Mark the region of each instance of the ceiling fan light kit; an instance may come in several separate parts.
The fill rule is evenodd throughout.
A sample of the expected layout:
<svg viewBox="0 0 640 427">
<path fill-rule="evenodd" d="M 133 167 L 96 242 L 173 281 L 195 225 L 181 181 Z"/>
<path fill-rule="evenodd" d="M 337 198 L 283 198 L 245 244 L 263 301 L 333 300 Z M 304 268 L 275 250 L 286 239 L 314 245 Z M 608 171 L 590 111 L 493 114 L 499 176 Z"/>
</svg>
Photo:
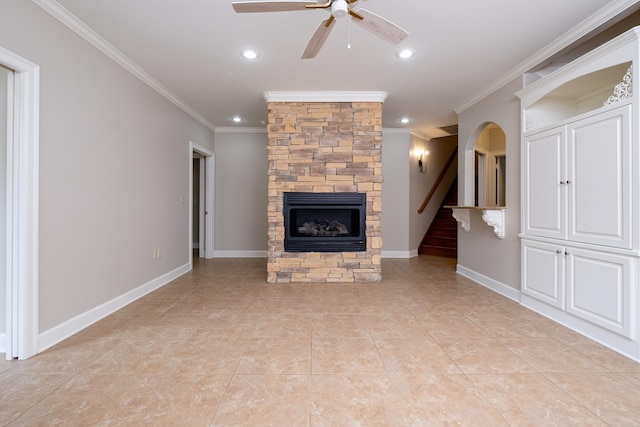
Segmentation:
<svg viewBox="0 0 640 427">
<path fill-rule="evenodd" d="M 366 30 L 388 42 L 397 45 L 407 37 L 409 33 L 386 19 L 364 9 L 353 11 L 352 6 L 359 0 L 329 0 L 323 3 L 308 1 L 249 1 L 232 3 L 234 10 L 239 13 L 256 12 L 267 12 L 290 11 L 321 9 L 330 9 L 330 16 L 320 24 L 311 38 L 302 54 L 301 59 L 310 59 L 315 57 L 328 37 L 335 24 L 335 20 L 350 15 L 356 23 Z"/>
<path fill-rule="evenodd" d="M 331 14 L 334 18 L 338 19 L 347 16 L 349 13 L 349 6 L 345 0 L 335 0 L 331 5 Z"/>
</svg>

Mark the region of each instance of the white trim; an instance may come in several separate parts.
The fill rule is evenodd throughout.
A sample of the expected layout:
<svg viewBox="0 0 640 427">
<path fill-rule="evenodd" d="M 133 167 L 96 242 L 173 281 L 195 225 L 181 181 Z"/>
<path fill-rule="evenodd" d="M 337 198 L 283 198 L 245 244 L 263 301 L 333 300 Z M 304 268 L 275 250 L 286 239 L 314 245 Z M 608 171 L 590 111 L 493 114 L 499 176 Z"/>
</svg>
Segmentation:
<svg viewBox="0 0 640 427">
<path fill-rule="evenodd" d="M 457 263 L 456 270 L 457 273 L 495 292 L 519 303 L 521 298 L 521 292 L 517 289 L 511 287 L 488 277 L 467 268 Z"/>
<path fill-rule="evenodd" d="M 267 258 L 267 250 L 263 251 L 253 250 L 254 251 L 246 250 L 239 250 L 237 251 L 233 250 L 228 251 L 214 251 L 214 258 Z"/>
<path fill-rule="evenodd" d="M 207 246 L 206 235 L 207 227 L 206 223 L 207 207 L 207 164 L 206 157 L 198 157 L 199 171 L 198 181 L 199 185 L 199 192 L 198 197 L 199 201 L 198 206 L 198 216 L 199 228 L 198 243 L 195 245 L 199 248 L 198 256 L 202 258 L 206 258 L 206 252 Z M 203 244 L 199 245 L 201 241 Z"/>
<path fill-rule="evenodd" d="M 433 138 L 428 135 L 419 133 L 413 129 L 403 128 L 383 128 L 382 132 L 384 137 L 385 134 L 392 135 L 396 134 L 403 135 L 409 135 L 423 140 L 426 142 L 430 142 Z"/>
<path fill-rule="evenodd" d="M 382 130 L 383 136 L 386 132 L 386 134 L 395 134 L 408 135 L 412 133 L 412 130 L 407 128 L 383 128 Z"/>
<path fill-rule="evenodd" d="M 383 103 L 388 96 L 388 92 L 378 91 L 267 91 L 262 94 L 266 102 L 357 102 L 378 102 Z"/>
<path fill-rule="evenodd" d="M 407 251 L 388 251 L 382 250 L 381 252 L 381 256 L 382 258 L 391 259 L 405 259 L 412 258 L 418 255 L 417 250 Z"/>
<path fill-rule="evenodd" d="M 205 258 L 209 259 L 214 257 L 214 238 L 215 232 L 214 228 L 215 186 L 215 156 L 214 152 L 205 147 L 190 141 L 189 144 L 189 188 L 188 192 L 189 196 L 189 228 L 188 239 L 189 265 L 193 265 L 192 241 L 193 231 L 193 151 L 197 152 L 205 156 L 205 209 L 207 213 L 205 216 L 204 253 Z"/>
<path fill-rule="evenodd" d="M 177 268 L 130 291 L 73 318 L 40 334 L 39 339 L 40 346 L 39 351 L 43 351 L 86 328 L 91 325 L 144 296 L 161 287 L 190 271 L 191 269 L 189 263 Z"/>
<path fill-rule="evenodd" d="M 104 39 L 84 23 L 62 6 L 56 0 L 31 0 L 36 4 L 88 42 L 150 87 L 193 118 L 211 130 L 215 130 L 216 126 L 210 122 L 175 94 L 163 85 L 125 55 Z"/>
<path fill-rule="evenodd" d="M 7 351 L 7 343 L 6 345 L 7 338 L 7 334 L 3 333 L 0 333 L 0 353 L 6 353 Z"/>
<path fill-rule="evenodd" d="M 0 63 L 15 71 L 14 76 L 15 87 L 13 115 L 13 138 L 7 145 L 7 235 L 6 262 L 7 320 L 6 329 L 7 358 L 25 359 L 37 353 L 38 343 L 38 231 L 39 191 L 39 95 L 40 89 L 39 66 L 0 47 Z"/>
<path fill-rule="evenodd" d="M 267 134 L 267 128 L 265 127 L 226 127 L 216 127 L 214 133 L 248 133 Z"/>
<path fill-rule="evenodd" d="M 637 340 L 631 340 L 624 336 L 564 311 L 523 293 L 521 304 L 522 306 L 539 314 L 556 323 L 564 326 L 579 334 L 584 336 L 600 344 L 637 362 L 640 362 L 640 348 Z"/>
<path fill-rule="evenodd" d="M 615 0 L 610 3 L 566 33 L 551 43 L 505 74 L 481 92 L 463 102 L 460 106 L 453 109 L 458 115 L 501 88 L 515 79 L 520 77 L 531 69 L 575 42 L 586 36 L 590 33 L 636 4 L 640 0 Z"/>
</svg>

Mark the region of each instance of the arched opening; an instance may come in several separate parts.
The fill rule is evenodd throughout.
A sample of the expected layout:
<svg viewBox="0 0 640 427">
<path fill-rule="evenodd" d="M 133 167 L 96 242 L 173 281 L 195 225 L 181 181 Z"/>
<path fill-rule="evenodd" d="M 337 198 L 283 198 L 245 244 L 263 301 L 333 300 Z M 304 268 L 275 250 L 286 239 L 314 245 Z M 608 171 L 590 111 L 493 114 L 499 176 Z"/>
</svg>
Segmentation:
<svg viewBox="0 0 640 427">
<path fill-rule="evenodd" d="M 506 206 L 506 139 L 504 131 L 495 123 L 490 122 L 484 125 L 475 140 L 473 148 L 474 152 L 474 190 L 473 205 L 483 207 L 502 207 Z"/>
</svg>

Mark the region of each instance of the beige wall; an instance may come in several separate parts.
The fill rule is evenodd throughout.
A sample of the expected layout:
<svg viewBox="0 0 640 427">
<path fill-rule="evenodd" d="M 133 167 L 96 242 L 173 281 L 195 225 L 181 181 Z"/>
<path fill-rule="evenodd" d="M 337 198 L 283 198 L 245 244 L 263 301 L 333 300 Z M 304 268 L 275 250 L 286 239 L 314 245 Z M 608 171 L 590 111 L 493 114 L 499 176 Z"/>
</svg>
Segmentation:
<svg viewBox="0 0 640 427">
<path fill-rule="evenodd" d="M 217 128 L 215 135 L 216 172 L 215 187 L 215 244 L 215 256 L 220 257 L 266 256 L 267 246 L 267 195 L 268 173 L 267 148 L 268 140 L 266 129 L 249 129 Z"/>
<path fill-rule="evenodd" d="M 521 79 L 517 79 L 459 114 L 459 165 L 458 180 L 460 205 L 473 206 L 474 193 L 473 170 L 474 166 L 473 155 L 474 144 L 479 134 L 487 124 L 493 122 L 500 126 L 505 134 L 507 166 L 506 187 L 506 230 L 504 239 L 497 238 L 492 228 L 482 220 L 480 211 L 471 211 L 471 224 L 470 231 L 466 232 L 459 228 L 458 233 L 458 265 L 487 279 L 498 286 L 504 286 L 520 291 L 520 247 L 518 235 L 520 230 L 520 104 L 514 93 L 522 87 Z"/>
<path fill-rule="evenodd" d="M 40 135 L 39 290 L 39 330 L 43 333 L 189 263 L 188 204 L 182 204 L 182 198 L 189 195 L 190 141 L 213 149 L 213 133 L 107 57 L 29 0 L 4 0 L 0 5 L 0 45 L 40 66 Z M 162 259 L 153 261 L 153 249 L 162 249 Z"/>
<path fill-rule="evenodd" d="M 408 130 L 383 129 L 382 158 L 382 171 L 384 179 L 382 187 L 382 204 L 383 208 L 381 221 L 383 246 L 382 251 L 382 256 L 406 257 L 410 248 L 410 231 L 409 227 L 410 207 L 410 181 L 409 158 L 411 138 Z"/>
</svg>

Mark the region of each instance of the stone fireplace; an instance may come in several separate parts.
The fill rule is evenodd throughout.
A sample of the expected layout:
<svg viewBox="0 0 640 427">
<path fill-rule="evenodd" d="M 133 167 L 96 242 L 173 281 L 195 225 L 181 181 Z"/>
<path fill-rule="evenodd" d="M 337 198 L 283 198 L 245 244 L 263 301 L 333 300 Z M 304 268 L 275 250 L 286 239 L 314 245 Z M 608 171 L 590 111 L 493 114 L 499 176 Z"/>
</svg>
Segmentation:
<svg viewBox="0 0 640 427">
<path fill-rule="evenodd" d="M 268 124 L 268 282 L 375 282 L 381 280 L 381 196 L 382 182 L 381 161 L 382 127 L 381 123 L 382 105 L 387 93 L 379 92 L 345 92 L 323 93 L 267 92 L 265 96 L 269 109 Z M 285 214 L 285 198 L 291 199 L 292 195 L 295 203 L 302 201 L 293 211 L 288 206 Z M 359 213 L 354 206 L 358 200 L 362 200 L 363 210 Z M 360 214 L 364 220 L 364 227 L 358 222 Z M 316 213 L 309 212 L 311 207 L 317 209 Z"/>
</svg>

